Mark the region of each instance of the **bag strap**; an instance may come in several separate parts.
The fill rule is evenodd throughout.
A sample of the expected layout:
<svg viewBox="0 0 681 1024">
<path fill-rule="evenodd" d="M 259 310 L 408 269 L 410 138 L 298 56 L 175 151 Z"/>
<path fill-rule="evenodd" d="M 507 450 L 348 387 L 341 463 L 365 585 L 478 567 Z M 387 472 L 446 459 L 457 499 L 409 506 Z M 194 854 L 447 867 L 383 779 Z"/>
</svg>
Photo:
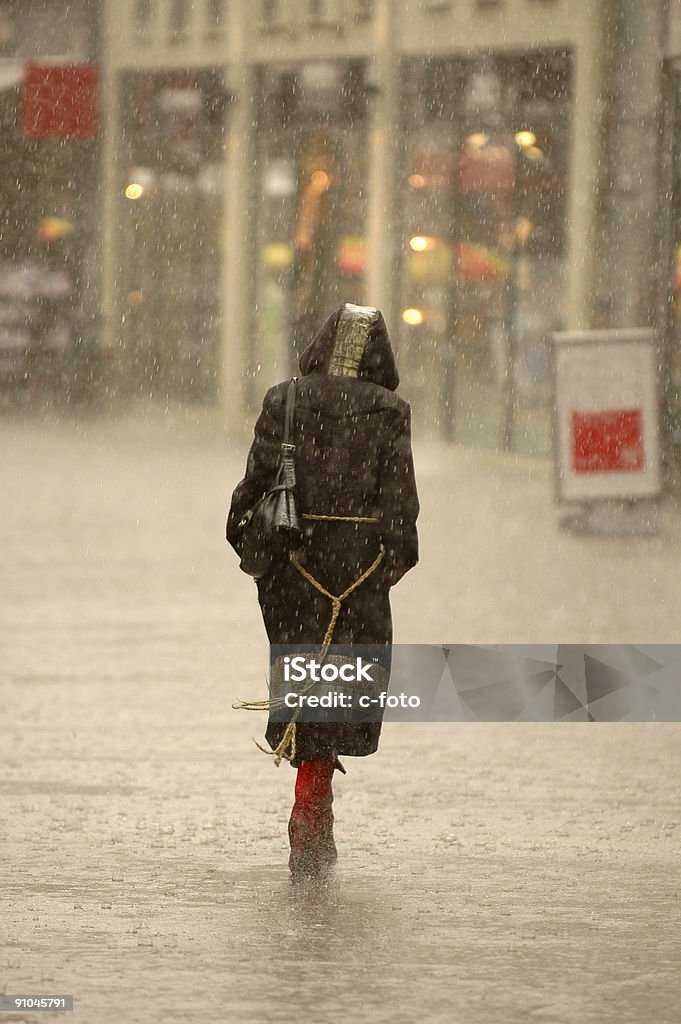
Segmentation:
<svg viewBox="0 0 681 1024">
<path fill-rule="evenodd" d="M 290 382 L 287 393 L 284 422 L 283 444 L 294 446 L 294 442 L 290 439 L 293 437 L 297 377 L 293 377 Z"/>
</svg>

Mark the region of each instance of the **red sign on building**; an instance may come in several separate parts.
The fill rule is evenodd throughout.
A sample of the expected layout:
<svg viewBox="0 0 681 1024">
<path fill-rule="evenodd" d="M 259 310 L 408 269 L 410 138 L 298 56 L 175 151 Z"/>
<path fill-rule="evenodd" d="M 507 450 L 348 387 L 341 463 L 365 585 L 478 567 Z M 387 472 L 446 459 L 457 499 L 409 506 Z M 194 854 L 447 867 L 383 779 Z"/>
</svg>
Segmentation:
<svg viewBox="0 0 681 1024">
<path fill-rule="evenodd" d="M 571 420 L 573 447 L 573 470 L 577 473 L 626 472 L 641 471 L 645 466 L 641 409 L 628 409 L 591 412 L 572 411 Z"/>
<path fill-rule="evenodd" d="M 496 145 L 466 152 L 462 155 L 459 166 L 459 188 L 461 192 L 469 193 L 505 194 L 512 190 L 514 183 L 514 162 L 512 153 L 504 146 Z"/>
<path fill-rule="evenodd" d="M 54 138 L 87 140 L 96 138 L 98 127 L 98 89 L 97 66 L 89 64 L 49 64 L 29 63 L 26 67 L 23 100 L 23 122 L 25 135 L 34 138 Z"/>
</svg>

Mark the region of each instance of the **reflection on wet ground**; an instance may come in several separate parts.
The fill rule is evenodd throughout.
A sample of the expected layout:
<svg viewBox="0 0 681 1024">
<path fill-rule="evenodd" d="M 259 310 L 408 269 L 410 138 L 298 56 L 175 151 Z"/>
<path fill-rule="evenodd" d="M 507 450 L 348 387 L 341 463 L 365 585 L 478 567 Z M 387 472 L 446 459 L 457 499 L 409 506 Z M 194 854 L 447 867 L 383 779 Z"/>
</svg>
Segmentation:
<svg viewBox="0 0 681 1024">
<path fill-rule="evenodd" d="M 178 425 L 90 424 L 81 429 L 55 423 L 12 429 L 4 454 L 15 497 L 0 522 L 6 572 L 0 599 L 3 626 L 0 771 L 0 992 L 74 994 L 77 1017 L 86 1024 L 413 1023 L 417 1021 L 470 1024 L 677 1024 L 681 999 L 679 895 L 681 725 L 579 724 L 389 725 L 376 757 L 347 760 L 348 776 L 334 779 L 339 864 L 321 885 L 293 885 L 288 875 L 286 827 L 295 776 L 284 764 L 277 772 L 250 740 L 262 736 L 262 718 L 232 712 L 231 701 L 262 692 L 267 654 L 251 581 L 240 579 L 223 546 L 223 514 L 230 487 L 243 471 L 243 451 L 226 452 L 223 440 Z M 478 463 L 450 448 L 446 463 L 425 451 L 417 461 L 424 505 L 422 569 L 395 594 L 396 621 L 403 642 L 662 642 L 673 639 L 677 603 L 651 599 L 677 585 L 678 528 L 643 545 L 559 537 L 551 518 L 549 477 L 506 460 L 498 472 L 488 455 Z M 42 1013 L 13 1018 L 43 1024 L 65 1016 Z M 584 551 L 600 571 L 584 571 Z"/>
</svg>

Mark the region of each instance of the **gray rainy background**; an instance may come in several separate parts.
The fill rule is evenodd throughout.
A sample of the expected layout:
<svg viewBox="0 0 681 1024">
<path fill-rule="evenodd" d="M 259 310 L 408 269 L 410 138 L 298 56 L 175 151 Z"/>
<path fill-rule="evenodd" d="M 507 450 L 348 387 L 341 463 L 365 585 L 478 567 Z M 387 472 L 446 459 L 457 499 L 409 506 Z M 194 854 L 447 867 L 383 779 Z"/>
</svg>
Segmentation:
<svg viewBox="0 0 681 1024">
<path fill-rule="evenodd" d="M 581 700 L 581 668 L 562 654 L 569 645 L 597 645 L 599 664 L 624 672 L 608 644 L 642 650 L 662 665 L 678 638 L 678 59 L 681 54 L 681 8 L 674 2 L 529 0 L 375 3 L 15 2 L 0 2 L 0 368 L 3 489 L 0 690 L 3 712 L 0 992 L 74 994 L 76 1011 L 92 1022 L 290 1020 L 605 1022 L 676 1021 L 678 1010 L 679 724 L 608 720 L 629 714 L 626 686 L 606 694 L 595 722 L 494 721 L 482 695 L 470 722 L 387 723 L 378 755 L 351 763 L 335 785 L 339 866 L 323 886 L 300 892 L 288 879 L 286 828 L 294 775 L 255 750 L 263 720 L 230 709 L 234 700 L 264 694 L 268 653 L 252 586 L 223 542 L 224 516 L 265 387 L 290 373 L 300 346 L 330 308 L 349 298 L 381 306 L 396 346 L 404 396 L 412 402 L 416 473 L 422 499 L 420 564 L 393 592 L 396 643 L 421 645 L 552 646 L 565 685 Z M 661 500 L 644 506 L 629 534 L 565 530 L 553 492 L 551 330 L 654 326 L 664 478 Z M 675 698 L 674 679 L 662 669 L 642 680 Z M 50 1019 L 16 1007 L 7 1020 Z"/>
</svg>

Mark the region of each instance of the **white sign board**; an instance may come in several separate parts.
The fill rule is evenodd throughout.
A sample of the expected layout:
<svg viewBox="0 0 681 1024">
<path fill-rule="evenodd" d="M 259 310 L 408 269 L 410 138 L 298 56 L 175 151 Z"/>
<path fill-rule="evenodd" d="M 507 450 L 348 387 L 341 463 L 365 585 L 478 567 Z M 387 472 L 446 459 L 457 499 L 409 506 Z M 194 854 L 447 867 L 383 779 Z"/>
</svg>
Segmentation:
<svg viewBox="0 0 681 1024">
<path fill-rule="evenodd" d="M 553 334 L 555 399 L 554 448 L 558 499 L 568 501 L 588 501 L 610 498 L 625 499 L 658 495 L 660 487 L 660 468 L 656 361 L 653 330 L 617 329 Z"/>
</svg>

